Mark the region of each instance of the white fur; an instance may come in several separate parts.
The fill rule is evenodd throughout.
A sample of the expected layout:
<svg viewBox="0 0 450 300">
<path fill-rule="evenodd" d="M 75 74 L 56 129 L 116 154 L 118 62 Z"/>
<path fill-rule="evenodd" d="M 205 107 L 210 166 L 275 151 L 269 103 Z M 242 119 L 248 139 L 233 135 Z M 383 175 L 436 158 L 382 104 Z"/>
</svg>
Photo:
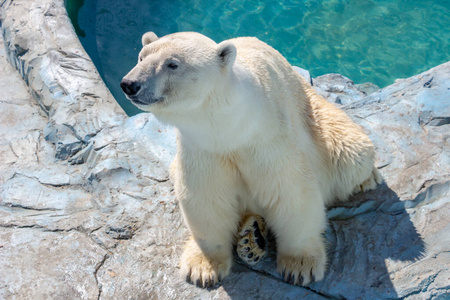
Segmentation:
<svg viewBox="0 0 450 300">
<path fill-rule="evenodd" d="M 194 67 L 180 79 L 180 91 L 166 95 L 156 91 L 166 101 L 141 108 L 153 112 L 158 119 L 176 126 L 178 130 L 178 152 L 171 168 L 172 177 L 185 220 L 192 234 L 181 261 L 181 272 L 193 281 L 206 285 L 215 283 L 219 277 L 228 275 L 231 265 L 233 239 L 241 217 L 246 213 L 255 213 L 263 216 L 276 235 L 278 248 L 278 267 L 298 283 L 303 276 L 303 284 L 309 284 L 312 275 L 318 280 L 322 279 L 325 271 L 326 256 L 321 235 L 326 226 L 325 205 L 336 199 L 344 200 L 354 191 L 371 188 L 381 179 L 373 165 L 373 147 L 366 135 L 342 112 L 319 96 L 290 66 L 276 50 L 254 38 L 240 38 L 224 42 L 218 46 L 205 37 L 194 33 L 178 33 L 158 40 L 144 47 L 141 53 L 147 55 L 137 70 L 130 72 L 129 78 L 149 78 L 152 86 L 163 86 L 171 80 L 176 83 L 176 73 L 153 72 L 149 62 L 171 59 L 174 55 L 183 64 L 193 64 L 188 62 L 192 55 L 198 57 Z M 218 54 L 223 47 L 227 47 L 227 56 L 221 58 Z M 186 77 L 201 78 L 185 85 Z M 185 53 L 179 49 L 189 49 L 195 53 Z"/>
</svg>

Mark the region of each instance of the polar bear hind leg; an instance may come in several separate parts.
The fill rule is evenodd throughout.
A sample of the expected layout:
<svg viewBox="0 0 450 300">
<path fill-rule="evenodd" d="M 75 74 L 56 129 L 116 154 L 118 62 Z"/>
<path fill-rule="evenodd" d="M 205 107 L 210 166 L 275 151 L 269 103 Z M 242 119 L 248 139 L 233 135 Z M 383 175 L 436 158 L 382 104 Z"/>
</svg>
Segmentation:
<svg viewBox="0 0 450 300">
<path fill-rule="evenodd" d="M 246 263 L 250 265 L 256 265 L 266 253 L 267 235 L 267 226 L 265 220 L 261 216 L 254 214 L 247 214 L 241 219 L 239 231 L 236 236 L 236 250 L 239 257 Z M 353 191 L 353 194 L 370 191 L 375 189 L 377 185 L 382 183 L 383 179 L 377 168 L 374 166 L 370 177 L 360 184 L 355 187 Z"/>
<path fill-rule="evenodd" d="M 237 236 L 236 250 L 239 257 L 245 262 L 250 265 L 254 265 L 261 260 L 261 259 L 266 253 L 267 229 L 264 219 L 261 216 L 253 214 L 248 214 L 243 217 L 241 222 L 239 230 Z"/>
<path fill-rule="evenodd" d="M 368 179 L 367 179 L 359 185 L 356 186 L 353 191 L 353 194 L 356 194 L 360 192 L 366 192 L 375 189 L 377 185 L 382 183 L 383 179 L 381 175 L 376 167 L 374 167 L 372 171 L 372 173 Z"/>
</svg>

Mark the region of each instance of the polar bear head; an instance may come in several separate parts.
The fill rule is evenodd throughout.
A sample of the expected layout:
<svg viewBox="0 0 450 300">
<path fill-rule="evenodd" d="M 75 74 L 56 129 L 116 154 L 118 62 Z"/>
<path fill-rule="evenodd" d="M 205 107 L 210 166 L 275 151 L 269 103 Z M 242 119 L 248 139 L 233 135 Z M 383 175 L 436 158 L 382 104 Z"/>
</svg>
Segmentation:
<svg viewBox="0 0 450 300">
<path fill-rule="evenodd" d="M 164 111 L 168 112 L 172 111 L 179 112 L 194 109 L 202 104 L 209 96 L 217 91 L 218 86 L 223 85 L 224 77 L 234 63 L 236 56 L 236 48 L 232 42 L 227 41 L 217 44 L 202 34 L 191 32 L 183 32 L 172 34 L 159 38 L 152 32 L 148 32 L 141 37 L 143 47 L 139 54 L 138 64 L 123 78 L 120 85 L 129 100 L 142 110 L 153 112 Z"/>
</svg>

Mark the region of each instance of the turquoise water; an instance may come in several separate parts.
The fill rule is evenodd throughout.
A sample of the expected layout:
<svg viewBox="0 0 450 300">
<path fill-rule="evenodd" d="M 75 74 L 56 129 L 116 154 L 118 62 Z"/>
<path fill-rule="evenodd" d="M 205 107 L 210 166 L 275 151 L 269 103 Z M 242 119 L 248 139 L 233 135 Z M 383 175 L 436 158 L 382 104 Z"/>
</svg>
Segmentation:
<svg viewBox="0 0 450 300">
<path fill-rule="evenodd" d="M 356 83 L 371 82 L 383 87 L 392 83 L 395 79 L 409 77 L 450 60 L 450 0 L 397 0 L 393 1 L 355 0 L 315 0 L 293 1 L 192 0 L 131 0 L 127 1 L 105 0 L 67 0 L 68 10 L 81 41 L 113 94 L 130 116 L 140 111 L 126 100 L 119 87 L 120 80 L 136 63 L 140 45 L 141 35 L 147 31 L 153 31 L 159 36 L 179 31 L 195 31 L 203 33 L 217 42 L 239 36 L 255 36 L 279 50 L 292 64 L 309 70 L 313 77 L 329 73 L 340 73 L 350 78 Z"/>
</svg>

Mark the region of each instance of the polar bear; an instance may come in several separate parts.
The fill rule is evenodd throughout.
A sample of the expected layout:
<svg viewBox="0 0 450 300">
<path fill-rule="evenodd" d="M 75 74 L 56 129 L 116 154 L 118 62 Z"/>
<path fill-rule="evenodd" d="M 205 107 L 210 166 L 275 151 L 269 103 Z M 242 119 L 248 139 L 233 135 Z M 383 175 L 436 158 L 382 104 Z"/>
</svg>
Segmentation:
<svg viewBox="0 0 450 300">
<path fill-rule="evenodd" d="M 326 263 L 326 254 L 322 235 L 326 226 L 325 206 L 337 200 L 344 200 L 353 193 L 372 189 L 382 180 L 374 164 L 374 148 L 368 136 L 342 111 L 324 99 L 296 72 L 278 51 L 254 37 L 243 37 L 224 41 L 218 44 L 202 34 L 191 32 L 175 33 L 159 38 L 151 31 L 142 36 L 142 47 L 137 65 L 122 79 L 121 86 L 128 99 L 139 108 L 152 113 L 161 121 L 175 126 L 177 130 L 177 154 L 171 166 L 171 176 L 184 219 L 191 234 L 181 258 L 181 273 L 189 281 L 205 287 L 215 284 L 230 272 L 234 239 L 241 219 L 249 215 L 262 216 L 275 236 L 277 244 L 277 268 L 290 283 L 305 285 L 323 279 Z"/>
</svg>

